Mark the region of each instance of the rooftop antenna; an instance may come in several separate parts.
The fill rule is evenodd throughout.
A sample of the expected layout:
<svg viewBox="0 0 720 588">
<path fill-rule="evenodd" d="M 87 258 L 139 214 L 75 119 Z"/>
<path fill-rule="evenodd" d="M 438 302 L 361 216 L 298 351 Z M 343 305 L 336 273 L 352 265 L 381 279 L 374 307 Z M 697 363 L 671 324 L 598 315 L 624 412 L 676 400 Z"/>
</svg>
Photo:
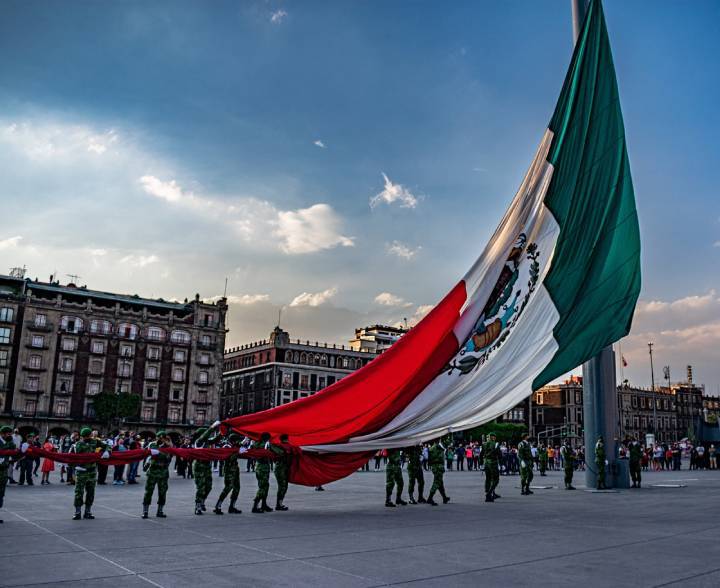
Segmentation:
<svg viewBox="0 0 720 588">
<path fill-rule="evenodd" d="M 14 267 L 10 269 L 10 277 L 24 279 L 27 270 L 25 265 L 21 266 L 23 267 Z"/>
<path fill-rule="evenodd" d="M 278 311 L 278 321 L 277 325 L 279 329 L 280 327 L 282 311 L 283 307 L 281 306 Z"/>
<path fill-rule="evenodd" d="M 225 280 L 225 284 L 223 297 L 226 298 L 227 298 L 227 290 L 228 282 L 228 278 L 226 275 Z"/>
<path fill-rule="evenodd" d="M 74 274 L 66 274 L 66 276 L 70 278 L 72 283 L 77 284 L 79 284 L 79 280 L 81 279 L 81 276 Z"/>
</svg>

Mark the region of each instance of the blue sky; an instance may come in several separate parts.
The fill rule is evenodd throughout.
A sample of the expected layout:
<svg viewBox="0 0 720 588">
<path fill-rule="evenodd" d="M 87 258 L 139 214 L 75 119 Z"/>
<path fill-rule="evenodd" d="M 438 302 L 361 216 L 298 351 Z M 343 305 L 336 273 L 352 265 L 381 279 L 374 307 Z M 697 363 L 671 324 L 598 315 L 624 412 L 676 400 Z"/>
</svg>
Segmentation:
<svg viewBox="0 0 720 588">
<path fill-rule="evenodd" d="M 4 219 L 0 227 L 0 268 L 27 264 L 31 276 L 79 274 L 90 287 L 181 299 L 198 291 L 206 298 L 220 294 L 227 275 L 233 302 L 231 343 L 264 337 L 284 304 L 286 327 L 297 337 L 343 342 L 364 322 L 414 320 L 452 286 L 480 252 L 521 180 L 555 104 L 572 49 L 569 1 L 564 0 L 499 2 L 48 2 L 7 0 L 0 5 L 0 165 Z M 622 99 L 643 238 L 644 288 L 632 336 L 623 344 L 631 380 L 642 384 L 649 380 L 644 342 L 655 339 L 659 365 L 670 364 L 678 376 L 688 362 L 714 393 L 720 383 L 720 282 L 719 115 L 720 4 L 716 2 L 648 2 L 606 0 L 605 6 Z"/>
</svg>

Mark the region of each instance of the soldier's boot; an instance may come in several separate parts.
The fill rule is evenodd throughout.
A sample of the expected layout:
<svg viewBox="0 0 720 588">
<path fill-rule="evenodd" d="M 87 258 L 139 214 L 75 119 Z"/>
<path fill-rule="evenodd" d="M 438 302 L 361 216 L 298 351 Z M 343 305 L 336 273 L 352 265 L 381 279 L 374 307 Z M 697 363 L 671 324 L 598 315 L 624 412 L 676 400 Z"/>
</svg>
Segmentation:
<svg viewBox="0 0 720 588">
<path fill-rule="evenodd" d="M 492 492 L 493 499 L 498 499 L 502 497 L 496 493 L 494 488 Z"/>
<path fill-rule="evenodd" d="M 289 509 L 288 507 L 283 504 L 282 500 L 278 499 L 277 501 L 276 499 L 276 505 L 275 510 L 278 511 L 288 511 Z"/>
<path fill-rule="evenodd" d="M 158 505 L 156 516 L 158 518 L 167 518 L 163 510 L 163 506 Z"/>
<path fill-rule="evenodd" d="M 402 499 L 400 493 L 396 494 L 396 502 L 395 500 L 396 505 L 400 505 L 403 506 L 408 504 L 407 502 Z"/>
<path fill-rule="evenodd" d="M 527 495 L 531 495 L 535 493 L 530 489 L 530 483 L 527 483 L 526 486 L 526 493 Z"/>
<path fill-rule="evenodd" d="M 416 501 L 414 498 L 413 493 L 409 493 L 409 503 L 414 505 L 418 503 Z"/>
<path fill-rule="evenodd" d="M 266 501 L 266 499 L 264 499 L 263 498 L 261 507 L 264 512 L 273 512 L 273 508 L 269 507 Z"/>
<path fill-rule="evenodd" d="M 448 504 L 446 503 L 450 502 L 450 497 L 445 494 L 444 490 L 441 490 L 441 497 L 442 495 L 443 504 Z"/>
<path fill-rule="evenodd" d="M 144 519 L 148 519 L 149 515 L 148 513 L 149 509 L 149 505 L 145 505 L 144 503 L 143 508 L 143 513 L 141 518 Z"/>
<path fill-rule="evenodd" d="M 95 518 L 93 514 L 92 516 L 91 509 L 91 507 L 86 507 L 85 510 L 83 517 L 85 519 L 92 520 Z"/>
<path fill-rule="evenodd" d="M 421 493 L 419 493 L 419 496 L 417 502 L 420 503 L 425 503 L 427 502 L 425 498 L 423 497 Z"/>
<path fill-rule="evenodd" d="M 488 492 L 487 494 L 486 492 L 485 502 L 494 502 L 494 498 L 492 494 L 492 492 Z"/>
<path fill-rule="evenodd" d="M 256 498 L 253 502 L 252 513 L 261 514 L 265 512 L 263 509 L 258 507 L 260 500 L 261 499 Z"/>
<path fill-rule="evenodd" d="M 215 507 L 213 511 L 216 515 L 222 515 L 224 514 L 221 508 L 222 501 L 218 500 Z"/>
<path fill-rule="evenodd" d="M 196 515 L 203 515 L 202 504 L 200 501 L 196 501 L 195 506 L 195 511 L 194 511 Z"/>
<path fill-rule="evenodd" d="M 575 490 L 575 488 L 570 482 L 569 484 L 568 482 L 566 490 L 567 489 L 568 490 Z"/>
<path fill-rule="evenodd" d="M 434 500 L 433 498 L 434 494 L 432 493 L 430 493 L 426 501 L 426 503 L 431 505 L 432 506 L 437 506 L 437 504 Z"/>
<path fill-rule="evenodd" d="M 235 506 L 235 502 L 233 501 L 232 500 L 228 509 L 228 513 L 233 514 L 241 514 L 241 510 L 236 508 Z"/>
<path fill-rule="evenodd" d="M 207 509 L 204 501 L 202 501 L 201 506 L 202 511 L 205 512 Z"/>
<path fill-rule="evenodd" d="M 75 513 L 72 518 L 72 520 L 80 520 L 81 518 L 81 507 L 77 506 L 79 507 L 75 507 Z"/>
</svg>

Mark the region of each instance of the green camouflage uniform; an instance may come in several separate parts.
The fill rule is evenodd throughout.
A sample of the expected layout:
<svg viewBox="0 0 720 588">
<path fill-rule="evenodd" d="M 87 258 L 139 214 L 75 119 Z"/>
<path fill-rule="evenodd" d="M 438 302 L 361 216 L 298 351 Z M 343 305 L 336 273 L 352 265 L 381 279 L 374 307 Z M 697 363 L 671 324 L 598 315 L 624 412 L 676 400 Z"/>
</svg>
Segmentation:
<svg viewBox="0 0 720 588">
<path fill-rule="evenodd" d="M 641 481 L 641 466 L 642 450 L 640 445 L 637 441 L 630 444 L 629 451 L 629 468 L 632 481 L 634 487 L 640 487 Z"/>
<path fill-rule="evenodd" d="M 445 497 L 444 476 L 445 469 L 444 464 L 445 454 L 443 448 L 437 443 L 430 448 L 428 456 L 428 461 L 433 477 L 433 481 L 429 495 L 428 500 L 432 499 L 436 491 L 440 492 L 441 496 Z"/>
<path fill-rule="evenodd" d="M 564 471 L 564 480 L 566 488 L 572 486 L 572 482 L 574 471 L 575 450 L 569 445 L 563 445 L 560 450 L 563 459 Z"/>
<path fill-rule="evenodd" d="M 424 489 L 424 480 L 423 469 L 421 463 L 422 450 L 419 446 L 408 448 L 408 487 L 410 499 L 413 500 L 416 481 L 418 488 L 418 497 L 422 500 Z"/>
<path fill-rule="evenodd" d="M 529 442 L 523 439 L 518 445 L 518 455 L 520 462 L 520 473 L 521 485 L 525 493 L 529 492 L 530 485 L 533 479 L 533 460 L 531 447 Z"/>
<path fill-rule="evenodd" d="M 388 462 L 386 468 L 386 497 L 389 502 L 393 490 L 396 486 L 396 501 L 400 501 L 402 492 L 404 487 L 400 458 L 400 449 L 390 449 L 388 452 Z"/>
<path fill-rule="evenodd" d="M 544 476 L 547 469 L 548 461 L 548 457 L 547 448 L 543 446 L 538 449 L 539 453 L 539 470 L 541 475 Z"/>
<path fill-rule="evenodd" d="M 277 493 L 276 504 L 281 506 L 288 489 L 289 467 L 289 457 L 284 449 L 278 445 L 271 445 L 270 450 L 280 458 L 275 461 L 274 468 L 274 473 L 277 485 Z"/>
<path fill-rule="evenodd" d="M 76 480 L 74 492 L 74 505 L 77 510 L 84 505 L 88 512 L 94 502 L 95 490 L 97 478 L 97 463 L 86 463 L 75 467 L 76 476 Z M 75 453 L 79 454 L 84 453 L 92 453 L 103 452 L 110 449 L 107 445 L 95 438 L 87 439 L 81 439 L 75 443 Z"/>
<path fill-rule="evenodd" d="M 209 461 L 203 461 L 195 459 L 193 463 L 193 474 L 196 488 L 195 503 L 204 504 L 212 489 L 212 463 Z M 209 448 L 215 440 L 210 438 L 214 433 L 214 429 L 208 429 L 194 442 L 194 448 Z"/>
<path fill-rule="evenodd" d="M 500 450 L 498 441 L 488 441 L 483 444 L 483 456 L 485 472 L 485 490 L 486 494 L 493 494 L 499 483 L 499 466 Z"/>
<path fill-rule="evenodd" d="M 597 489 L 605 489 L 606 463 L 606 455 L 603 441 L 599 438 L 595 447 L 595 463 L 597 471 Z"/>
<path fill-rule="evenodd" d="M 160 507 L 165 506 L 168 487 L 169 473 L 169 467 L 172 457 L 164 453 L 149 457 L 149 466 L 147 469 L 147 475 L 143 503 L 144 506 L 149 506 L 152 502 L 152 496 L 155 488 L 157 485 L 158 495 L 157 505 Z M 153 441 L 148 445 L 147 449 L 158 449 L 162 446 L 156 441 Z"/>
<path fill-rule="evenodd" d="M 4 502 L 4 498 L 8 477 L 8 470 L 11 465 L 11 457 L 7 456 L 8 457 L 0 457 L 0 508 L 2 508 Z M 17 448 L 13 442 L 12 437 L 7 440 L 5 440 L 0 437 L 0 450 L 16 450 Z"/>
<path fill-rule="evenodd" d="M 258 485 L 258 488 L 255 499 L 258 500 L 266 501 L 268 496 L 269 490 L 270 463 L 268 458 L 257 458 L 255 468 L 255 473 Z M 270 442 L 255 441 L 252 446 L 253 449 L 270 449 Z"/>
<path fill-rule="evenodd" d="M 219 505 L 230 493 L 230 500 L 231 506 L 234 506 L 239 496 L 240 490 L 240 473 L 238 460 L 239 458 L 239 453 L 234 453 L 225 460 L 223 473 L 224 479 L 224 486 L 218 500 Z"/>
</svg>

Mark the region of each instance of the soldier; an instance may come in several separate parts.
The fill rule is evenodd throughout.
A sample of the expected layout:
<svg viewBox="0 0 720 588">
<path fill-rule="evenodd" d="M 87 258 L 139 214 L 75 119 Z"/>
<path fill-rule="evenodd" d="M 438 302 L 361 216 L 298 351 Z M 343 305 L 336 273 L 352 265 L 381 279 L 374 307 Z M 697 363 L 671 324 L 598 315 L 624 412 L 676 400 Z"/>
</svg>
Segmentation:
<svg viewBox="0 0 720 588">
<path fill-rule="evenodd" d="M 426 503 L 436 507 L 437 503 L 433 499 L 435 492 L 439 491 L 445 505 L 451 500 L 446 494 L 443 480 L 445 468 L 444 469 L 445 449 L 438 438 L 433 444 L 429 451 L 428 458 L 428 462 L 433 475 L 433 482 Z"/>
<path fill-rule="evenodd" d="M 565 439 L 564 443 L 560 450 L 563 460 L 565 489 L 570 490 L 575 490 L 575 487 L 572 486 L 572 482 L 574 471 L 575 452 L 570 443 L 570 439 Z"/>
<path fill-rule="evenodd" d="M 407 503 L 401 497 L 404 485 L 401 466 L 400 453 L 400 449 L 390 449 L 388 452 L 388 462 L 386 466 L 386 498 L 385 507 L 394 507 L 397 505 L 406 505 Z M 396 486 L 396 503 L 392 502 L 391 498 L 393 490 Z"/>
<path fill-rule="evenodd" d="M 545 444 L 541 444 L 538 450 L 539 454 L 538 456 L 539 460 L 539 470 L 542 477 L 546 476 L 546 472 L 548 464 L 548 453 Z"/>
<path fill-rule="evenodd" d="M 161 452 L 160 449 L 173 446 L 171 440 L 163 429 L 157 433 L 155 440 L 148 445 L 151 455 L 146 461 L 142 468 L 147 474 L 143 503 L 143 513 L 142 518 L 147 519 L 153 493 L 156 485 L 158 490 L 157 511 L 156 516 L 159 518 L 167 518 L 162 509 L 166 502 L 166 496 L 168 488 L 169 472 L 169 467 L 172 457 L 169 455 Z"/>
<path fill-rule="evenodd" d="M 410 504 L 425 503 L 425 498 L 423 497 L 424 485 L 424 478 L 422 465 L 421 463 L 422 451 L 421 447 L 417 445 L 406 449 L 408 456 L 408 491 Z M 418 489 L 418 497 L 417 502 L 414 498 L 414 492 L 416 481 Z"/>
<path fill-rule="evenodd" d="M 258 489 L 253 503 L 252 512 L 257 514 L 274 511 L 267 504 L 267 499 L 269 490 L 270 463 L 268 457 L 264 457 L 256 459 L 255 472 L 258 485 Z M 265 432 L 261 434 L 261 438 L 252 445 L 253 449 L 261 449 L 270 450 L 270 434 Z"/>
<path fill-rule="evenodd" d="M 224 487 L 219 497 L 213 512 L 217 515 L 223 515 L 222 503 L 226 497 L 230 494 L 230 505 L 228 509 L 228 513 L 233 514 L 241 514 L 242 511 L 235 506 L 240 492 L 240 473 L 238 460 L 240 455 L 248 450 L 244 447 L 240 447 L 241 437 L 234 433 L 229 435 L 228 440 L 231 447 L 238 448 L 238 452 L 230 455 L 225 461 L 223 474 L 224 480 Z"/>
<path fill-rule="evenodd" d="M 9 456 L 0 456 L 0 508 L 3 507 L 5 491 L 8 479 L 8 469 L 11 467 L 13 459 Z M 0 430 L 0 450 L 7 451 L 11 451 L 17 449 L 12 436 L 13 431 L 11 427 L 7 426 L 3 426 Z M 4 523 L 2 519 L 0 519 L 0 523 Z"/>
<path fill-rule="evenodd" d="M 276 511 L 286 511 L 290 509 L 282 503 L 288 488 L 288 484 L 290 461 L 290 457 L 285 449 L 278 445 L 271 445 L 270 449 L 279 457 L 275 462 L 274 472 L 277 485 Z M 290 442 L 287 434 L 282 434 L 280 437 L 281 444 L 286 444 Z"/>
<path fill-rule="evenodd" d="M 495 433 L 490 433 L 488 441 L 486 441 L 483 447 L 483 451 L 485 471 L 485 491 L 486 495 L 485 502 L 492 502 L 496 499 L 502 497 L 495 492 L 499 481 L 499 460 L 501 456 L 500 444 L 497 441 Z"/>
<path fill-rule="evenodd" d="M 606 456 L 603 437 L 599 435 L 595 448 L 595 463 L 597 470 L 597 490 L 607 489 L 605 482 L 606 468 Z"/>
<path fill-rule="evenodd" d="M 641 467 L 642 449 L 637 439 L 633 438 L 629 447 L 629 468 L 632 481 L 632 488 L 641 488 Z"/>
<path fill-rule="evenodd" d="M 210 493 L 212 488 L 212 465 L 210 461 L 203 461 L 195 459 L 193 465 L 193 475 L 195 482 L 196 489 L 195 504 L 195 515 L 202 515 L 206 510 L 205 501 Z M 196 440 L 193 446 L 195 448 L 207 448 L 215 443 L 217 437 L 213 437 L 215 429 L 221 424 L 218 420 L 209 428 L 200 427 L 196 432 Z"/>
<path fill-rule="evenodd" d="M 528 440 L 528 433 L 523 433 L 521 442 L 518 445 L 518 456 L 520 463 L 521 495 L 529 495 L 534 493 L 529 489 L 533 478 L 533 462 L 531 446 Z"/>
<path fill-rule="evenodd" d="M 33 472 L 34 458 L 23 454 L 23 457 L 19 460 L 18 465 L 20 469 L 20 474 L 19 485 L 23 485 L 27 482 L 27 485 L 33 485 Z M 26 441 L 20 445 L 23 450 L 23 453 L 34 444 L 34 433 L 30 432 L 26 434 Z"/>
<path fill-rule="evenodd" d="M 91 462 L 75 466 L 76 479 L 74 498 L 75 513 L 72 520 L 81 520 L 81 508 L 84 503 L 85 509 L 82 519 L 94 519 L 91 510 L 94 500 L 97 477 L 97 463 Z M 81 439 L 74 445 L 74 452 L 78 454 L 102 452 L 101 458 L 106 459 L 110 457 L 109 446 L 97 438 L 92 437 L 92 430 L 88 427 L 84 427 L 80 432 Z"/>
</svg>

